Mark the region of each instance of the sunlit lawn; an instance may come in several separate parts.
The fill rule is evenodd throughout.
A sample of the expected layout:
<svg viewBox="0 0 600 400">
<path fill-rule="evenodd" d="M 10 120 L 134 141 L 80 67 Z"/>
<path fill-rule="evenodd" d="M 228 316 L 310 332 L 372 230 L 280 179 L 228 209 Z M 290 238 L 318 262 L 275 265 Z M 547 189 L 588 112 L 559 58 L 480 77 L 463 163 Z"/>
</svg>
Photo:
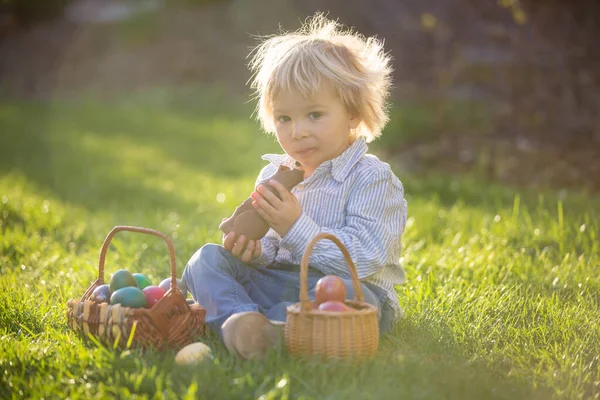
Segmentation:
<svg viewBox="0 0 600 400">
<path fill-rule="evenodd" d="M 409 282 L 396 290 L 407 315 L 390 335 L 384 337 L 376 359 L 360 365 L 294 359 L 283 352 L 272 352 L 263 362 L 244 362 L 231 357 L 213 336 L 206 339 L 216 355 L 212 362 L 192 368 L 175 366 L 173 352 L 112 351 L 84 342 L 66 327 L 66 301 L 80 297 L 97 275 L 99 249 L 106 234 L 115 225 L 134 225 L 154 228 L 171 235 L 175 246 L 179 276 L 189 256 L 206 242 L 221 242 L 217 224 L 249 193 L 262 162 L 259 155 L 280 150 L 272 138 L 260 133 L 247 108 L 222 107 L 223 101 L 207 96 L 179 103 L 138 101 L 104 102 L 0 103 L 0 398 L 185 398 L 230 399 L 234 398 L 395 399 L 495 399 L 600 398 L 600 271 L 599 236 L 600 198 L 573 192 L 518 192 L 469 177 L 451 177 L 432 172 L 420 177 L 397 173 L 405 185 L 410 214 L 403 255 Z M 146 273 L 156 281 L 168 276 L 168 255 L 163 242 L 151 237 L 123 232 L 113 242 L 106 265 L 107 274 L 121 267 Z M 390 143 L 402 142 L 391 129 L 386 134 Z"/>
</svg>

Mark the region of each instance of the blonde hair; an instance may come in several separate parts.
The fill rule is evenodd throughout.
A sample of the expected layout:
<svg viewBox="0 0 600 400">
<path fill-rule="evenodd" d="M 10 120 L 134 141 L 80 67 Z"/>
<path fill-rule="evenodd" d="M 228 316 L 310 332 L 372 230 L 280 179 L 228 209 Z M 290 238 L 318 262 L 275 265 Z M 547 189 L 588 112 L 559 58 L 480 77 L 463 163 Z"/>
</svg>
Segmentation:
<svg viewBox="0 0 600 400">
<path fill-rule="evenodd" d="M 361 121 L 354 133 L 355 137 L 365 136 L 367 143 L 381 135 L 381 131 L 389 119 L 387 113 L 387 101 L 391 84 L 391 57 L 384 52 L 382 42 L 373 37 L 367 38 L 351 30 L 346 30 L 336 21 L 331 21 L 319 13 L 305 21 L 302 27 L 297 31 L 289 33 L 284 32 L 266 39 L 250 53 L 252 57 L 249 67 L 253 74 L 251 87 L 255 90 L 255 95 L 258 100 L 256 112 L 264 130 L 270 133 L 275 133 L 272 102 L 279 90 L 295 89 L 307 96 L 319 90 L 323 78 L 331 83 L 348 112 L 359 117 Z"/>
</svg>

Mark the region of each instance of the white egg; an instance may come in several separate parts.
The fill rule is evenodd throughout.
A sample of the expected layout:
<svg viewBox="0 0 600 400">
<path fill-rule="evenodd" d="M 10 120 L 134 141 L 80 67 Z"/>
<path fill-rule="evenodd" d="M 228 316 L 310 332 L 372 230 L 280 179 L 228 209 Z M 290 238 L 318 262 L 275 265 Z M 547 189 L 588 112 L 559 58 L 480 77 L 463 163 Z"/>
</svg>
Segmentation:
<svg viewBox="0 0 600 400">
<path fill-rule="evenodd" d="M 200 363 L 213 358 L 211 348 L 205 344 L 201 342 L 195 342 L 184 347 L 177 353 L 175 358 L 175 362 L 180 365 L 192 365 Z"/>
</svg>

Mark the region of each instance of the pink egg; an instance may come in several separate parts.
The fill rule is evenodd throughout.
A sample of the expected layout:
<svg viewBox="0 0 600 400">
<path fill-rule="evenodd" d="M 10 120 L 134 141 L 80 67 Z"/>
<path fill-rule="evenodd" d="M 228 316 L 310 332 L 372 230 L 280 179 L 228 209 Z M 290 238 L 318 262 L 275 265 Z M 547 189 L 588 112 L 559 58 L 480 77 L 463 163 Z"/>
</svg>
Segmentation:
<svg viewBox="0 0 600 400">
<path fill-rule="evenodd" d="M 166 292 L 165 291 L 165 290 L 157 286 L 148 286 L 143 289 L 144 294 L 146 295 L 147 301 L 147 308 L 151 308 L 156 302 L 161 299 Z"/>
</svg>

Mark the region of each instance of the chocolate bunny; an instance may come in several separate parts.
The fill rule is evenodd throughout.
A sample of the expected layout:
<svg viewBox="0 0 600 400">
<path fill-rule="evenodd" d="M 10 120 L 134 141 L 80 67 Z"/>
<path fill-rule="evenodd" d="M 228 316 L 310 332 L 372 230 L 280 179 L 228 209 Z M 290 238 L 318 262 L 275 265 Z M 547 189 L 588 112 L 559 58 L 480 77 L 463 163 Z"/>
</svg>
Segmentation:
<svg viewBox="0 0 600 400">
<path fill-rule="evenodd" d="M 237 207 L 233 215 L 221 223 L 219 228 L 225 235 L 232 231 L 236 232 L 239 236 L 244 235 L 250 240 L 258 240 L 265 236 L 270 227 L 258 213 L 254 209 L 252 205 L 253 199 L 250 197 Z M 304 179 L 304 170 L 296 168 L 292 170 L 285 166 L 281 165 L 276 173 L 270 177 L 263 180 L 259 183 L 268 189 L 278 197 L 277 191 L 272 188 L 268 183 L 271 180 L 275 180 L 282 184 L 289 191 Z"/>
</svg>

